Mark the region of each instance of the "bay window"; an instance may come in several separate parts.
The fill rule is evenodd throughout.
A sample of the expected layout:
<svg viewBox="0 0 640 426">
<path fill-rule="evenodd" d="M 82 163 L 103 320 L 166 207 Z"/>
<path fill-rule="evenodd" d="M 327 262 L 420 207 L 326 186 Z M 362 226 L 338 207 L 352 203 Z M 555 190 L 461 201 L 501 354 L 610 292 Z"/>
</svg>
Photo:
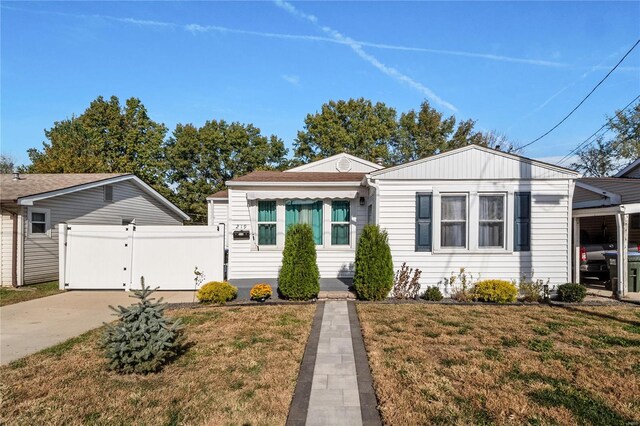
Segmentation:
<svg viewBox="0 0 640 426">
<path fill-rule="evenodd" d="M 350 245 L 350 202 L 347 200 L 332 200 L 331 227 L 331 245 Z"/>
<path fill-rule="evenodd" d="M 441 198 L 441 247 L 446 248 L 465 248 L 467 245 L 467 199 L 466 195 L 443 195 Z"/>
<path fill-rule="evenodd" d="M 505 204 L 503 195 L 479 195 L 479 238 L 478 243 L 479 247 L 504 248 L 505 244 Z"/>
</svg>

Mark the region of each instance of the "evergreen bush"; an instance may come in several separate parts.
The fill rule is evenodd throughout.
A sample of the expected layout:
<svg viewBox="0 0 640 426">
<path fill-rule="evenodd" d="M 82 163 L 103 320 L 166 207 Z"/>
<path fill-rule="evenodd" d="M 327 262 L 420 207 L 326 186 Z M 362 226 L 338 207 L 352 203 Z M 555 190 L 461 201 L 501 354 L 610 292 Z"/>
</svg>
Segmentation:
<svg viewBox="0 0 640 426">
<path fill-rule="evenodd" d="M 387 298 L 393 286 L 394 278 L 393 263 L 387 235 L 386 231 L 381 231 L 378 225 L 366 225 L 363 229 L 357 245 L 355 260 L 354 284 L 358 297 L 365 300 L 381 300 Z"/>
<path fill-rule="evenodd" d="M 299 300 L 308 300 L 317 297 L 320 290 L 319 279 L 319 270 L 317 264 L 317 257 L 312 227 L 307 224 L 295 224 L 288 229 L 286 235 L 281 267 L 278 278 L 278 290 L 281 296 L 288 299 Z"/>
<path fill-rule="evenodd" d="M 149 297 L 154 291 L 145 286 L 142 278 L 142 289 L 134 291 L 133 297 L 139 299 L 138 303 L 128 307 L 118 306 L 118 308 L 110 307 L 119 317 L 119 321 L 114 324 L 108 324 L 103 336 L 103 346 L 105 350 L 105 354 L 109 361 L 108 367 L 115 371 L 128 374 L 133 373 L 147 374 L 156 371 L 179 353 L 182 347 L 182 327 L 179 320 L 174 320 L 165 316 L 164 311 L 168 304 L 162 302 L 162 297 L 157 301 Z"/>
<path fill-rule="evenodd" d="M 560 301 L 567 302 L 582 302 L 586 296 L 587 292 L 586 287 L 580 284 L 572 283 L 568 283 L 559 285 L 557 290 Z"/>
<path fill-rule="evenodd" d="M 421 296 L 422 299 L 429 301 L 441 301 L 443 298 L 442 292 L 440 290 L 437 286 L 431 286 L 433 287 L 428 287 L 425 291 Z"/>
<path fill-rule="evenodd" d="M 236 298 L 237 294 L 237 287 L 223 281 L 224 282 L 210 282 L 202 286 L 198 291 L 196 295 L 198 299 L 201 303 L 214 303 L 223 304 Z"/>
<path fill-rule="evenodd" d="M 513 282 L 502 280 L 484 280 L 476 283 L 474 289 L 474 294 L 477 299 L 487 302 L 504 303 L 508 303 L 516 301 L 518 291 L 516 286 Z"/>
</svg>

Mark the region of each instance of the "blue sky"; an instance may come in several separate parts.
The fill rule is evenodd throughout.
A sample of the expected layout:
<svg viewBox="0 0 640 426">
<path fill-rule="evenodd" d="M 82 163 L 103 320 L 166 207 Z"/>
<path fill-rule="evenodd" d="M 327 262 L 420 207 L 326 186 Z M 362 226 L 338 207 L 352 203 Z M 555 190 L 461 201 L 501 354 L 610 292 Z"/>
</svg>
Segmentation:
<svg viewBox="0 0 640 426">
<path fill-rule="evenodd" d="M 97 95 L 141 98 L 152 118 L 173 129 L 176 123 L 200 124 L 214 118 L 255 124 L 265 134 L 278 134 L 290 148 L 306 114 L 315 112 L 328 100 L 362 97 L 384 102 L 399 112 L 418 107 L 424 99 L 447 115 L 477 119 L 477 129 L 494 129 L 522 145 L 542 134 L 569 112 L 640 37 L 640 2 L 292 2 L 2 2 L 1 15 L 1 149 L 23 163 L 27 162 L 26 150 L 45 141 L 43 130 L 58 120 L 80 114 Z M 563 156 L 606 122 L 605 116 L 622 107 L 640 93 L 640 46 L 568 121 L 550 135 L 525 150 L 524 154 L 535 158 Z"/>
</svg>

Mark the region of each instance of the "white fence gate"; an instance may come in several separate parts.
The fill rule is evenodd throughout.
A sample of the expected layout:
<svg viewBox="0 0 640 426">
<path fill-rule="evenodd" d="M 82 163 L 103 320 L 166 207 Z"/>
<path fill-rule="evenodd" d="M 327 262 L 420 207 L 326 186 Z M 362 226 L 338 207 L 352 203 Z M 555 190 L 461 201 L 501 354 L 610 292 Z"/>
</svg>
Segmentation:
<svg viewBox="0 0 640 426">
<path fill-rule="evenodd" d="M 59 224 L 59 272 L 61 289 L 139 289 L 142 276 L 146 285 L 163 290 L 194 290 L 194 271 L 196 267 L 204 273 L 206 281 L 221 281 L 223 277 L 224 249 L 223 233 L 214 226 L 144 226 L 128 225 L 124 226 Z"/>
</svg>

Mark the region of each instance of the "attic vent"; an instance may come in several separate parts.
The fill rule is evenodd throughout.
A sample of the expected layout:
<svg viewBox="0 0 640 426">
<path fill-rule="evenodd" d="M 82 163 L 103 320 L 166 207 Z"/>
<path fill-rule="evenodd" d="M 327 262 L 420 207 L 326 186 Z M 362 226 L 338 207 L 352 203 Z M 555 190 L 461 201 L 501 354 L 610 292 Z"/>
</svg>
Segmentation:
<svg viewBox="0 0 640 426">
<path fill-rule="evenodd" d="M 336 169 L 340 172 L 347 172 L 351 170 L 352 166 L 352 165 L 351 161 L 347 158 L 342 158 L 337 162 L 336 167 Z"/>
</svg>

